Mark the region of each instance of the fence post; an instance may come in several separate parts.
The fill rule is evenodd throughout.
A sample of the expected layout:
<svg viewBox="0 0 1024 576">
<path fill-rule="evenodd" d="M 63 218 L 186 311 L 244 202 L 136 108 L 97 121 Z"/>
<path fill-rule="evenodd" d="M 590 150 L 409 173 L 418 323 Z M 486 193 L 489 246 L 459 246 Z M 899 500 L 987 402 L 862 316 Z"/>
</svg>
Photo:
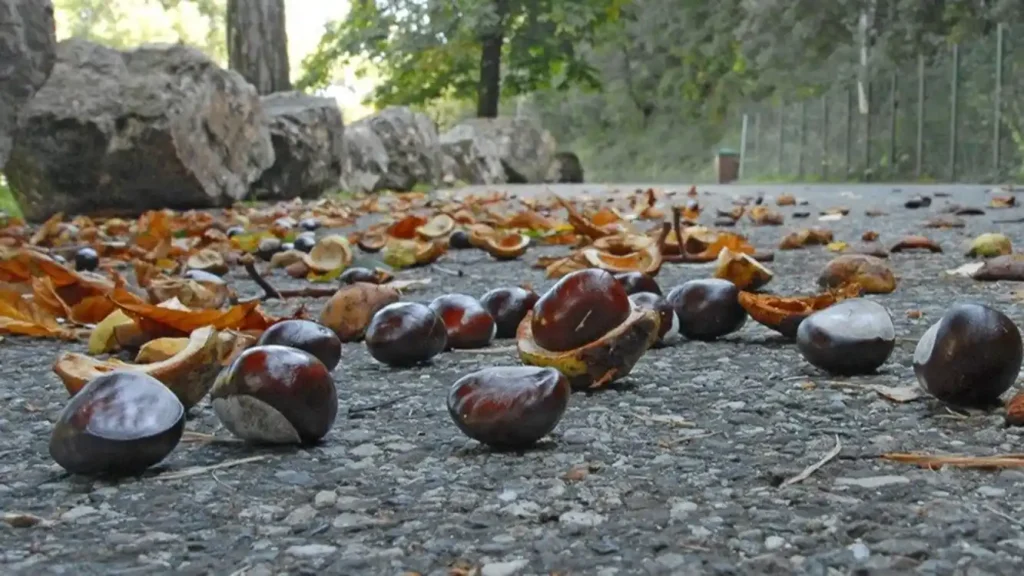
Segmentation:
<svg viewBox="0 0 1024 576">
<path fill-rule="evenodd" d="M 993 162 L 993 175 L 996 180 L 1001 179 L 1001 125 L 1002 121 L 1001 116 L 1003 73 L 1004 41 L 1004 24 L 1000 22 L 997 26 L 995 76 L 994 101 Z"/>
<path fill-rule="evenodd" d="M 762 162 L 761 147 L 761 113 L 757 112 L 754 116 L 754 133 L 753 137 L 754 149 L 754 156 L 751 163 L 755 170 L 759 169 Z"/>
<path fill-rule="evenodd" d="M 949 182 L 955 182 L 957 175 L 957 150 L 958 128 L 958 113 L 959 63 L 959 46 L 955 43 L 952 48 L 951 96 L 950 101 L 950 132 L 949 155 Z"/>
<path fill-rule="evenodd" d="M 923 172 L 923 146 L 924 124 L 924 114 L 925 108 L 924 104 L 925 94 L 925 58 L 923 54 L 918 54 L 917 100 L 917 122 L 916 141 L 915 178 L 921 179 Z"/>
<path fill-rule="evenodd" d="M 873 86 L 871 80 L 867 79 L 864 84 L 865 98 L 867 105 L 867 111 L 865 115 L 864 164 L 864 169 L 863 176 L 870 179 L 871 167 L 872 163 L 871 158 L 872 151 L 871 150 L 872 112 L 873 108 L 871 105 Z"/>
<path fill-rule="evenodd" d="M 847 90 L 846 114 L 845 121 L 845 141 L 844 152 L 845 158 L 844 162 L 845 173 L 845 177 L 849 178 L 851 174 L 851 165 L 853 140 L 852 129 L 853 108 L 854 96 L 853 89 L 848 87 Z"/>
<path fill-rule="evenodd" d="M 822 138 L 823 142 L 822 147 L 822 155 L 821 170 L 822 180 L 827 180 L 829 175 L 828 165 L 830 161 L 829 150 L 830 150 L 829 141 L 829 96 L 827 92 L 822 97 Z"/>
<path fill-rule="evenodd" d="M 785 124 L 785 109 L 786 105 L 784 99 L 780 99 L 779 112 L 779 125 L 776 169 L 777 174 L 781 176 L 783 172 L 783 161 L 785 140 L 784 136 Z"/>
<path fill-rule="evenodd" d="M 800 100 L 799 105 L 800 120 L 799 129 L 798 153 L 797 162 L 798 177 L 802 180 L 805 174 L 805 168 L 804 164 L 806 143 L 806 131 L 807 117 L 805 100 Z"/>
<path fill-rule="evenodd" d="M 890 180 L 892 175 L 896 174 L 897 166 L 897 129 L 898 125 L 897 118 L 897 113 L 899 104 L 898 97 L 899 82 L 897 72 L 892 72 L 890 85 L 891 89 L 889 108 L 890 117 L 889 120 L 889 162 Z"/>
<path fill-rule="evenodd" d="M 746 159 L 747 147 L 748 123 L 748 114 L 745 112 L 742 116 L 741 135 L 740 139 L 739 164 L 737 178 L 738 180 L 742 180 L 744 173 L 744 168 Z"/>
</svg>

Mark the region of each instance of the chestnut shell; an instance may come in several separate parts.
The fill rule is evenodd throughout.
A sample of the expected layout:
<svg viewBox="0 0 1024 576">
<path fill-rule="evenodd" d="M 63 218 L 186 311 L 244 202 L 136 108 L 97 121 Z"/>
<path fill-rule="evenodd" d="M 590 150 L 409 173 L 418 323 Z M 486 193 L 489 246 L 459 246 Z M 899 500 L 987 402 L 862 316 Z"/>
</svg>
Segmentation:
<svg viewBox="0 0 1024 576">
<path fill-rule="evenodd" d="M 289 319 L 274 324 L 262 333 L 256 345 L 281 345 L 303 350 L 313 355 L 325 365 L 329 371 L 337 367 L 341 357 L 341 342 L 338 336 L 329 328 L 313 321 L 300 319 Z"/>
<path fill-rule="evenodd" d="M 304 350 L 280 345 L 262 345 L 246 349 L 220 374 L 211 392 L 214 409 L 221 421 L 232 433 L 241 438 L 258 442 L 279 443 L 294 442 L 307 444 L 317 442 L 328 433 L 335 421 L 338 409 L 337 391 L 329 370 L 319 359 Z"/>
<path fill-rule="evenodd" d="M 520 449 L 530 447 L 553 430 L 561 419 L 568 405 L 571 390 L 568 379 L 556 369 L 526 366 L 510 367 L 490 367 L 464 376 L 453 384 L 447 398 L 447 405 L 450 416 L 462 432 L 479 442 L 498 449 Z"/>
<path fill-rule="evenodd" d="M 407 367 L 427 362 L 447 348 L 447 333 L 444 322 L 427 305 L 411 302 L 397 302 L 384 307 L 375 314 L 366 330 L 365 339 L 368 351 L 373 358 L 387 365 L 398 367 Z"/>
<path fill-rule="evenodd" d="M 495 336 L 496 326 L 492 317 L 484 308 L 479 301 L 472 297 L 464 294 L 448 294 L 436 298 L 429 304 L 429 308 L 441 319 L 445 326 L 447 335 L 447 347 L 451 349 L 476 349 L 488 346 Z"/>
<path fill-rule="evenodd" d="M 636 271 L 617 274 L 615 278 L 624 288 L 628 295 L 647 292 L 662 296 L 662 291 L 656 280 L 648 274 Z"/>
<path fill-rule="evenodd" d="M 673 288 L 665 298 L 675 309 L 679 322 L 679 330 L 682 335 L 691 340 L 711 341 L 739 330 L 744 324 L 747 318 L 747 313 L 738 300 L 739 290 L 733 283 L 726 280 L 712 278 L 692 280 Z"/>
<path fill-rule="evenodd" d="M 999 397 L 1011 387 L 1020 371 L 1024 353 L 1020 331 L 1013 321 L 1001 311 L 977 303 L 957 303 L 950 307 L 937 322 L 926 331 L 916 347 L 913 359 L 914 372 L 921 386 L 938 400 L 954 406 L 985 409 L 1000 405 Z"/>
<path fill-rule="evenodd" d="M 494 319 L 496 326 L 495 338 L 514 338 L 519 324 L 533 308 L 540 296 L 533 291 L 518 287 L 492 289 L 480 299 L 480 303 Z"/>
<path fill-rule="evenodd" d="M 659 319 L 659 325 L 658 340 L 660 344 L 667 336 L 673 336 L 670 332 L 674 330 L 678 333 L 678 322 L 674 307 L 663 297 L 657 293 L 649 292 L 638 292 L 629 296 L 630 300 L 639 307 L 653 310 L 658 313 Z"/>
<path fill-rule="evenodd" d="M 796 344 L 801 354 L 809 363 L 827 372 L 838 375 L 856 375 L 873 373 L 889 359 L 895 347 L 895 330 L 890 313 L 885 307 L 871 300 L 854 298 L 840 302 L 811 314 L 800 322 L 796 332 Z"/>
<path fill-rule="evenodd" d="M 632 308 L 625 290 L 608 271 L 591 268 L 576 271 L 564 276 L 536 302 L 533 309 L 532 332 L 535 343 L 543 349 L 556 352 L 573 350 L 599 339 L 613 329 L 621 325 L 629 316 Z"/>
<path fill-rule="evenodd" d="M 184 431 L 185 408 L 177 398 L 164 384 L 147 374 L 131 371 L 117 371 L 94 378 L 71 398 L 55 424 L 49 444 L 49 452 L 54 461 L 71 473 L 86 475 L 127 476 L 136 475 L 163 460 L 178 444 Z"/>
</svg>

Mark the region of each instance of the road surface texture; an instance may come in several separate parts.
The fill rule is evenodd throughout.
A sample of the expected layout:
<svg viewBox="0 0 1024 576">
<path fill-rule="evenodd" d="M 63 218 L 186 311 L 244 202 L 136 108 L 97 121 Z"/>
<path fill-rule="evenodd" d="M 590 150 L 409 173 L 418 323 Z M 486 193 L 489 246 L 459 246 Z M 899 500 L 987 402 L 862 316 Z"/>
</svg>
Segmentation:
<svg viewBox="0 0 1024 576">
<path fill-rule="evenodd" d="M 942 244 L 944 254 L 893 254 L 889 260 L 901 282 L 895 294 L 873 297 L 890 309 L 897 328 L 898 348 L 877 376 L 829 378 L 803 362 L 795 348 L 752 320 L 741 331 L 714 343 L 687 342 L 647 353 L 627 379 L 601 393 L 573 395 L 566 417 L 540 448 L 525 453 L 495 454 L 460 434 L 445 411 L 446 390 L 459 376 L 485 366 L 517 364 L 509 341 L 496 342 L 497 352 L 447 352 L 428 367 L 395 371 L 374 363 L 361 345 L 346 345 L 336 376 L 342 409 L 324 445 L 309 449 L 263 449 L 230 442 L 184 442 L 163 464 L 143 477 L 115 483 L 69 478 L 46 454 L 50 428 L 68 396 L 49 368 L 58 351 L 85 347 L 8 337 L 0 346 L 0 511 L 29 513 L 44 520 L 28 528 L 0 523 L 0 574 L 361 574 L 560 575 L 695 574 L 1023 574 L 1024 565 L 1024 471 L 928 470 L 878 459 L 886 451 L 985 454 L 1024 452 L 1021 429 L 1005 428 L 1001 413 L 958 416 L 931 399 L 896 404 L 871 390 L 870 385 L 904 386 L 915 382 L 910 362 L 917 339 L 951 302 L 968 298 L 996 306 L 1020 323 L 1024 317 L 1012 283 L 982 283 L 943 274 L 965 262 L 961 243 L 977 234 L 1000 230 L 1024 246 L 1024 224 L 993 224 L 992 220 L 1023 216 L 1024 209 L 987 210 L 984 216 L 968 216 L 966 229 L 926 230 L 920 225 L 950 203 L 986 207 L 991 195 L 984 187 L 882 186 L 707 187 L 699 200 L 709 209 L 728 207 L 733 195 L 789 191 L 806 200 L 813 217 L 777 227 L 739 226 L 759 248 L 773 248 L 785 232 L 817 223 L 818 210 L 847 205 L 851 215 L 828 225 L 840 240 L 854 241 L 874 229 L 887 246 L 906 234 L 923 233 Z M 551 285 L 532 260 L 561 248 L 532 249 L 521 262 L 498 263 L 479 251 L 453 252 L 443 266 L 464 271 L 461 277 L 426 269 L 401 273 L 402 278 L 432 277 L 433 285 L 407 297 L 424 302 L 450 291 L 479 296 L 493 287 L 531 282 L 539 291 Z M 772 291 L 814 293 L 817 273 L 834 254 L 820 248 L 776 253 Z M 657 278 L 664 288 L 711 274 L 707 266 L 668 265 Z M 254 456 L 264 459 L 177 479 L 162 479 L 160 473 Z M 205 400 L 186 429 L 228 437 Z M 839 441 L 841 452 L 802 482 L 783 483 L 831 452 Z M 911 194 L 950 192 L 919 211 L 902 207 Z M 235 284 L 244 295 L 259 293 L 239 273 Z M 558 187 L 561 193 L 597 192 L 600 186 Z M 270 311 L 285 312 L 297 302 L 269 304 Z M 885 209 L 889 216 L 867 217 L 868 209 Z M 317 313 L 323 301 L 307 302 Z"/>
</svg>

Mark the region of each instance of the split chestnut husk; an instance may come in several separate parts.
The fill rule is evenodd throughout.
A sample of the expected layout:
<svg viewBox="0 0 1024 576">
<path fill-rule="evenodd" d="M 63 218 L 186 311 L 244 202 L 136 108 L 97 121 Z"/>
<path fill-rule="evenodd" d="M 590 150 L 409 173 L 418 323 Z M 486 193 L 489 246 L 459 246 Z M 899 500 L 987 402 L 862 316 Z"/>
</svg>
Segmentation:
<svg viewBox="0 0 1024 576">
<path fill-rule="evenodd" d="M 530 447 L 553 430 L 561 419 L 568 405 L 571 387 L 565 376 L 556 369 L 527 366 L 486 368 L 462 377 L 453 384 L 447 397 L 447 405 L 450 416 L 461 431 L 471 438 L 496 449 L 522 449 Z"/>
<path fill-rule="evenodd" d="M 170 390 L 159 381 L 143 372 L 117 371 L 92 379 L 69 402 L 55 424 L 49 444 L 50 455 L 58 464 L 73 474 L 117 476 L 137 475 L 161 461 L 178 445 L 184 429 L 185 408 Z"/>
<path fill-rule="evenodd" d="M 521 361 L 526 365 L 555 368 L 567 377 L 573 390 L 584 390 L 597 389 L 628 375 L 636 363 L 657 340 L 659 335 L 659 314 L 652 309 L 644 309 L 630 303 L 630 312 L 624 321 L 600 337 L 575 349 L 564 351 L 553 351 L 542 348 L 534 338 L 532 317 L 535 312 L 528 314 L 520 325 L 517 334 L 517 347 Z"/>
<path fill-rule="evenodd" d="M 753 320 L 789 339 L 795 339 L 798 327 L 804 319 L 816 312 L 848 298 L 858 297 L 861 293 L 859 284 L 848 284 L 844 288 L 815 295 L 799 296 L 782 296 L 741 291 L 738 297 L 739 303 Z"/>
</svg>

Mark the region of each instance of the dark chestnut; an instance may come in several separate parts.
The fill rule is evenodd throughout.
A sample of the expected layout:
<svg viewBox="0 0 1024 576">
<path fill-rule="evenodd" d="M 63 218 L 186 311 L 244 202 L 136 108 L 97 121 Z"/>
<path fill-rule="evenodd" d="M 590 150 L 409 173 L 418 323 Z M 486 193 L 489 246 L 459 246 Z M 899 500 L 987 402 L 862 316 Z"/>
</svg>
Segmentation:
<svg viewBox="0 0 1024 576">
<path fill-rule="evenodd" d="M 341 341 L 334 331 L 323 325 L 312 321 L 300 319 L 291 319 L 276 323 L 263 332 L 256 344 L 261 345 L 278 345 L 287 346 L 303 350 L 311 354 L 321 361 L 329 370 L 333 370 L 340 362 L 341 352 Z"/>
<path fill-rule="evenodd" d="M 449 244 L 450 248 L 460 250 L 465 249 L 469 249 L 473 247 L 470 241 L 468 232 L 462 230 L 455 230 L 449 237 Z"/>
<path fill-rule="evenodd" d="M 482 348 L 488 346 L 495 336 L 496 326 L 493 318 L 475 298 L 462 294 L 450 294 L 436 298 L 430 303 L 429 307 L 444 323 L 446 329 L 448 347 L 452 349 L 469 349 Z"/>
<path fill-rule="evenodd" d="M 699 279 L 689 281 L 672 289 L 666 297 L 675 310 L 678 317 L 680 333 L 688 339 L 706 341 L 711 341 L 739 330 L 747 320 L 747 313 L 738 300 L 739 290 L 733 283 L 722 279 Z"/>
<path fill-rule="evenodd" d="M 645 292 L 658 295 L 662 295 L 662 290 L 654 278 L 647 274 L 642 272 L 635 271 L 631 272 L 621 273 L 615 276 L 616 280 L 623 286 L 628 295 Z"/>
<path fill-rule="evenodd" d="M 305 253 L 309 253 L 312 250 L 316 243 L 316 237 L 311 233 L 303 233 L 296 236 L 292 243 L 295 249 Z"/>
<path fill-rule="evenodd" d="M 497 449 L 521 449 L 530 447 L 554 429 L 562 417 L 568 405 L 571 389 L 567 378 L 556 369 L 547 367 L 518 366 L 514 367 L 491 367 L 463 376 L 452 385 L 447 400 L 448 411 L 458 428 L 469 437 Z"/>
<path fill-rule="evenodd" d="M 90 247 L 83 247 L 76 251 L 74 258 L 75 269 L 79 271 L 93 271 L 97 269 L 99 265 L 99 256 L 96 250 Z"/>
<path fill-rule="evenodd" d="M 609 272 L 595 268 L 591 268 L 573 272 L 563 277 L 536 302 L 531 326 L 534 340 L 539 347 L 551 351 L 568 351 L 595 341 L 623 323 L 629 318 L 632 308 L 627 293 Z"/>
<path fill-rule="evenodd" d="M 327 367 L 313 355 L 301 349 L 277 345 L 261 345 L 246 349 L 219 375 L 210 393 L 214 410 L 220 420 L 231 433 L 248 441 L 263 443 L 314 443 L 324 437 L 333 425 L 337 414 L 338 402 L 335 384 Z"/>
<path fill-rule="evenodd" d="M 54 461 L 71 473 L 87 475 L 127 476 L 138 474 L 163 460 L 179 443 L 184 429 L 185 408 L 174 394 L 156 378 L 138 371 L 119 371 L 102 375 L 88 382 L 69 402 L 57 420 L 50 439 L 49 452 Z"/>
<path fill-rule="evenodd" d="M 1011 319 L 1000 311 L 977 303 L 958 303 L 949 308 L 938 321 L 925 332 L 917 345 L 913 359 L 914 372 L 922 388 L 941 401 L 954 406 L 985 409 L 1000 405 L 999 397 L 1011 387 L 1019 373 L 1024 355 L 1020 331 Z"/>
<path fill-rule="evenodd" d="M 796 335 L 796 344 L 801 354 L 807 362 L 829 373 L 839 375 L 856 375 L 873 373 L 888 360 L 895 347 L 895 328 L 889 311 L 881 304 L 862 298 L 854 298 L 840 302 L 811 314 L 800 323 Z"/>
<path fill-rule="evenodd" d="M 496 338 L 514 338 L 519 325 L 525 317 L 534 307 L 539 297 L 534 291 L 518 287 L 500 288 L 489 291 L 481 298 L 480 303 L 494 319 L 496 327 Z"/>
<path fill-rule="evenodd" d="M 380 309 L 372 318 L 366 330 L 365 339 L 368 351 L 373 358 L 387 365 L 405 367 L 427 362 L 447 348 L 447 333 L 444 322 L 433 310 L 423 304 L 408 302 L 396 302 Z"/>
<path fill-rule="evenodd" d="M 679 322 L 674 307 L 663 297 L 657 293 L 649 292 L 638 292 L 629 296 L 630 300 L 639 307 L 653 310 L 658 313 L 659 319 L 659 333 L 658 344 L 664 344 L 671 343 L 679 333 Z"/>
<path fill-rule="evenodd" d="M 318 219 L 314 218 L 307 218 L 300 220 L 299 225 L 300 228 L 306 231 L 314 231 L 320 228 L 322 224 Z"/>
<path fill-rule="evenodd" d="M 295 249 L 295 245 L 294 244 L 289 242 L 286 242 L 281 244 L 280 249 L 281 252 L 287 252 Z"/>
<path fill-rule="evenodd" d="M 270 261 L 273 256 L 283 250 L 283 244 L 280 239 L 273 237 L 267 237 L 260 240 L 257 246 L 256 255 L 261 259 L 265 261 Z"/>
<path fill-rule="evenodd" d="M 231 226 L 225 231 L 225 235 L 229 238 L 246 233 L 246 231 L 243 227 L 239 226 Z"/>
<path fill-rule="evenodd" d="M 366 268 L 360 267 L 353 267 L 344 271 L 339 277 L 340 284 L 353 284 L 357 282 L 363 282 L 373 284 L 380 284 L 381 276 L 376 272 Z"/>
</svg>

